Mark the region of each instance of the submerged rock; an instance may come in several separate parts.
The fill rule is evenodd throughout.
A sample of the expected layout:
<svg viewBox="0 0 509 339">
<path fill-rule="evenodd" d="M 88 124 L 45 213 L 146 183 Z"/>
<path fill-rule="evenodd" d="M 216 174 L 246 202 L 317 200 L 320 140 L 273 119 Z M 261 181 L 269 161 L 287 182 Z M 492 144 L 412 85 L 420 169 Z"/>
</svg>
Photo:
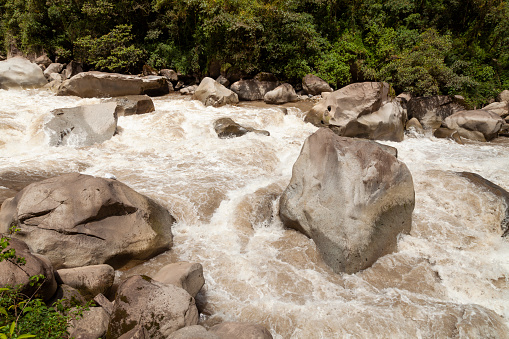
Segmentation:
<svg viewBox="0 0 509 339">
<path fill-rule="evenodd" d="M 234 121 L 230 118 L 223 118 L 216 120 L 214 124 L 214 128 L 219 138 L 226 138 L 239 137 L 249 132 L 253 132 L 255 133 L 269 136 L 271 134 L 267 131 L 263 130 L 257 130 L 250 127 L 246 127 L 242 126 Z"/>
<path fill-rule="evenodd" d="M 406 233 L 410 231 L 415 200 L 412 177 L 408 167 L 375 143 L 365 140 L 339 137 L 328 129 L 320 129 L 305 141 L 299 157 L 293 167 L 292 179 L 280 199 L 280 217 L 286 227 L 295 229 L 313 239 L 325 262 L 336 272 L 354 273 L 370 266 L 380 257 L 396 250 L 398 233 Z"/>
<path fill-rule="evenodd" d="M 34 183 L 26 187 L 14 197 L 5 201 L 0 211 L 0 232 L 6 232 L 10 225 L 14 224 L 21 229 L 14 236 L 26 242 L 34 252 L 46 255 L 56 269 L 101 264 L 105 263 L 117 268 L 132 260 L 146 260 L 170 248 L 173 240 L 171 229 L 174 219 L 167 210 L 152 200 L 138 193 L 117 180 L 98 178 L 87 175 L 72 173 Z"/>
</svg>

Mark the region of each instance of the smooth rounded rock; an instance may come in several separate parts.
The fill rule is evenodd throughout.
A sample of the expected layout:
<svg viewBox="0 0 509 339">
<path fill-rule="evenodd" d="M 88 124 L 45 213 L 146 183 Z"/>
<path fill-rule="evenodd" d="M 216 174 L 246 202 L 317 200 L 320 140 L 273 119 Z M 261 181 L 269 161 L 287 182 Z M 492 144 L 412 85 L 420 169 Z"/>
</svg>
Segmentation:
<svg viewBox="0 0 509 339">
<path fill-rule="evenodd" d="M 205 282 L 203 275 L 203 269 L 202 265 L 198 263 L 180 262 L 169 264 L 160 269 L 153 277 L 154 280 L 167 284 L 171 284 L 184 289 L 192 296 L 195 297 L 203 286 Z"/>
<path fill-rule="evenodd" d="M 0 62 L 0 89 L 6 90 L 12 88 L 16 89 L 23 88 L 21 89 L 39 88 L 47 84 L 47 81 L 40 67 L 36 64 L 22 57 L 14 57 Z"/>
<path fill-rule="evenodd" d="M 270 332 L 266 328 L 261 325 L 243 322 L 224 322 L 210 328 L 209 332 L 214 333 L 222 339 L 240 339 L 238 338 L 247 339 L 271 339 L 273 338 Z"/>
<path fill-rule="evenodd" d="M 57 281 L 60 283 L 66 284 L 76 289 L 88 300 L 90 300 L 100 293 L 107 294 L 107 292 L 113 284 L 115 275 L 114 269 L 110 265 L 102 264 L 100 265 L 95 265 L 57 270 L 55 274 Z"/>
</svg>

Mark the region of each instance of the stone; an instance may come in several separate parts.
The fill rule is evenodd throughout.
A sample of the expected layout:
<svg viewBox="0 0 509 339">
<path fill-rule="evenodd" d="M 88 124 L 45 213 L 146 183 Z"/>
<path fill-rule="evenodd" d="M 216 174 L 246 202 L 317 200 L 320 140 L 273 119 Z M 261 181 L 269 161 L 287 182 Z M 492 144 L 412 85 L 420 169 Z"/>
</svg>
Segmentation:
<svg viewBox="0 0 509 339">
<path fill-rule="evenodd" d="M 177 82 L 178 80 L 178 73 L 171 69 L 163 69 L 159 71 L 160 75 L 166 77 L 169 81 L 173 82 Z"/>
<path fill-rule="evenodd" d="M 277 82 L 260 81 L 253 79 L 247 80 L 240 80 L 236 82 L 231 85 L 230 89 L 238 95 L 239 100 L 248 101 L 263 100 L 266 93 L 276 88 L 277 86 Z"/>
<path fill-rule="evenodd" d="M 103 264 L 99 265 L 95 265 L 65 269 L 56 270 L 55 276 L 58 283 L 68 285 L 76 289 L 88 300 L 92 300 L 97 294 L 107 294 L 107 293 L 113 284 L 115 275 L 114 269 L 110 265 Z"/>
<path fill-rule="evenodd" d="M 47 68 L 52 62 L 46 54 L 44 54 L 38 57 L 34 60 L 34 63 L 38 65 L 42 65 Z"/>
<path fill-rule="evenodd" d="M 108 314 L 100 307 L 90 307 L 90 309 L 83 312 L 82 318 L 76 320 L 72 320 L 69 325 L 68 330 L 69 334 L 69 338 L 82 339 L 95 339 L 104 337 L 108 328 L 109 318 Z"/>
<path fill-rule="evenodd" d="M 414 118 L 410 118 L 412 119 L 408 120 L 405 126 L 405 128 L 407 131 L 411 131 L 412 130 L 419 134 L 424 134 L 424 130 L 418 119 Z"/>
<path fill-rule="evenodd" d="M 137 325 L 137 326 L 128 332 L 120 336 L 118 339 L 151 339 L 148 332 L 144 327 Z"/>
<path fill-rule="evenodd" d="M 259 134 L 268 136 L 271 134 L 267 131 L 261 130 L 257 130 L 250 127 L 246 127 L 242 126 L 234 121 L 230 118 L 221 118 L 216 120 L 214 124 L 214 128 L 219 138 L 225 139 L 226 138 L 239 137 L 249 132 L 253 132 Z"/>
<path fill-rule="evenodd" d="M 63 82 L 56 94 L 61 96 L 72 95 L 85 98 L 98 97 L 114 97 L 130 95 L 137 95 L 146 94 L 150 96 L 156 96 L 168 94 L 169 92 L 168 82 L 166 78 L 162 76 L 152 76 L 142 77 L 112 73 L 92 71 L 88 72 L 83 72 Z"/>
<path fill-rule="evenodd" d="M 505 190 L 505 189 L 494 183 L 475 173 L 467 172 L 457 172 L 458 175 L 467 179 L 475 185 L 489 192 L 503 200 L 506 207 L 505 216 L 501 223 L 501 228 L 502 236 L 505 237 L 509 236 L 509 192 Z"/>
<path fill-rule="evenodd" d="M 82 64 L 78 62 L 74 61 L 72 61 L 68 63 L 64 71 L 64 77 L 65 79 L 69 79 L 77 75 L 78 74 L 83 72 Z"/>
<path fill-rule="evenodd" d="M 172 333 L 167 339 L 221 339 L 223 338 L 213 333 L 206 330 L 203 326 L 197 325 L 185 327 L 177 331 Z"/>
<path fill-rule="evenodd" d="M 489 111 L 498 115 L 503 118 L 507 117 L 509 114 L 509 103 L 508 101 L 504 101 L 502 102 L 494 102 L 482 108 L 482 110 Z"/>
<path fill-rule="evenodd" d="M 222 85 L 226 87 L 230 86 L 230 83 L 228 79 L 222 75 L 221 75 L 216 79 L 216 83 L 217 82 Z"/>
<path fill-rule="evenodd" d="M 259 81 L 271 82 L 275 82 L 277 83 L 279 81 L 276 76 L 272 73 L 268 72 L 261 72 L 257 74 L 256 74 L 253 79 Z"/>
<path fill-rule="evenodd" d="M 43 73 L 46 78 L 49 78 L 51 74 L 58 73 L 58 74 L 62 72 L 64 65 L 60 63 L 51 63 L 44 71 Z"/>
<path fill-rule="evenodd" d="M 503 119 L 498 115 L 489 111 L 479 110 L 470 110 L 466 111 L 457 112 L 445 119 L 445 125 L 450 129 L 457 130 L 460 136 L 468 139 L 480 141 L 489 141 L 497 137 L 500 130 L 505 123 Z"/>
<path fill-rule="evenodd" d="M 500 102 L 509 102 L 509 90 L 504 90 L 497 96 L 497 100 Z"/>
<path fill-rule="evenodd" d="M 302 80 L 302 86 L 305 93 L 313 95 L 320 95 L 324 92 L 333 92 L 333 90 L 327 82 L 317 76 L 316 76 L 312 74 L 307 74 Z"/>
<path fill-rule="evenodd" d="M 229 104 L 235 104 L 239 102 L 237 94 L 230 90 L 213 79 L 208 77 L 203 79 L 193 95 L 192 99 L 201 101 L 205 106 L 211 106 L 218 107 Z"/>
<path fill-rule="evenodd" d="M 299 99 L 293 87 L 289 83 L 284 83 L 273 90 L 266 93 L 264 97 L 264 101 L 269 104 L 284 104 L 284 103 L 297 101 Z"/>
<path fill-rule="evenodd" d="M 7 90 L 12 88 L 15 89 L 26 89 L 39 88 L 47 84 L 47 81 L 40 67 L 26 59 L 22 57 L 14 57 L 0 62 L 0 89 Z"/>
<path fill-rule="evenodd" d="M 155 111 L 155 107 L 153 102 L 151 98 L 147 95 L 127 95 L 129 96 L 115 97 L 107 100 L 104 102 L 116 102 L 117 105 L 116 110 L 117 117 L 141 114 L 149 113 Z"/>
<path fill-rule="evenodd" d="M 119 287 L 116 295 L 113 312 L 111 316 L 106 337 L 108 339 L 115 339 L 128 332 L 138 326 L 146 330 L 150 339 L 166 339 L 169 335 L 183 327 L 194 325 L 198 324 L 198 311 L 196 307 L 194 298 L 184 290 L 172 285 L 167 285 L 153 280 L 145 276 L 133 276 L 122 283 Z"/>
<path fill-rule="evenodd" d="M 433 136 L 437 138 L 441 138 L 454 140 L 455 141 L 460 144 L 464 144 L 463 139 L 462 141 L 461 137 L 457 131 L 453 129 L 445 128 L 442 127 L 437 129 L 433 132 Z"/>
<path fill-rule="evenodd" d="M 290 183 L 280 198 L 280 218 L 285 226 L 296 230 L 313 239 L 325 263 L 336 272 L 354 273 L 369 267 L 379 258 L 394 251 L 397 245 L 398 234 L 410 232 L 415 198 L 412 176 L 406 165 L 372 141 L 337 136 L 329 129 L 321 128 L 307 139 L 294 166 Z"/>
<path fill-rule="evenodd" d="M 112 102 L 99 104 L 57 109 L 51 112 L 52 118 L 44 124 L 43 130 L 48 137 L 48 142 L 50 146 L 70 146 L 79 147 L 88 146 L 108 140 L 115 134 L 117 126 L 116 103 Z"/>
<path fill-rule="evenodd" d="M 372 82 L 351 84 L 331 93 L 324 93 L 323 99 L 318 102 L 306 115 L 305 120 L 319 127 L 330 126 L 338 135 L 371 139 L 397 141 L 402 141 L 404 137 L 404 125 L 407 118 L 406 113 L 399 100 L 392 100 L 389 96 L 389 87 L 388 83 Z"/>
<path fill-rule="evenodd" d="M 69 308 L 75 306 L 85 306 L 87 302 L 85 298 L 81 294 L 78 290 L 68 285 L 59 283 L 58 287 L 56 292 L 52 298 L 48 303 L 50 305 L 54 305 L 57 301 L 61 300 L 63 306 Z"/>
<path fill-rule="evenodd" d="M 36 293 L 46 301 L 51 299 L 57 290 L 57 284 L 53 272 L 53 267 L 46 257 L 31 252 L 27 244 L 21 240 L 14 238 L 10 238 L 6 250 L 15 249 L 15 256 L 25 258 L 26 264 L 16 263 L 15 259 L 11 260 L 4 260 L 0 262 L 0 288 L 21 286 L 20 292 L 30 297 Z M 45 277 L 40 290 L 37 285 L 30 286 L 30 277 L 41 274 Z M 7 229 L 3 229 L 0 233 L 7 233 Z"/>
<path fill-rule="evenodd" d="M 414 97 L 409 100 L 407 104 L 407 110 L 408 120 L 415 117 L 425 129 L 435 129 L 440 127 L 445 119 L 446 118 L 454 113 L 465 109 L 462 98 L 458 98 L 447 96 L 432 96 L 428 97 Z"/>
<path fill-rule="evenodd" d="M 46 255 L 56 269 L 102 264 L 106 263 L 117 269 L 132 261 L 146 260 L 171 248 L 173 239 L 171 231 L 171 227 L 175 220 L 167 210 L 154 201 L 136 192 L 118 180 L 101 178 L 75 173 L 71 173 L 34 183 L 26 187 L 13 198 L 5 201 L 0 212 L 0 232 L 6 232 L 10 224 L 15 224 L 21 230 L 13 236 L 26 242 L 34 252 Z"/>
<path fill-rule="evenodd" d="M 224 322 L 210 328 L 208 331 L 217 335 L 222 339 L 240 339 L 238 338 L 247 339 L 271 339 L 273 338 L 270 332 L 266 328 L 261 325 L 243 322 Z"/>
<path fill-rule="evenodd" d="M 142 72 L 143 76 L 149 76 L 153 75 L 157 76 L 158 74 L 158 73 L 152 66 L 145 64 L 144 66 L 143 64 Z"/>
<path fill-rule="evenodd" d="M 198 263 L 180 262 L 169 264 L 160 269 L 153 277 L 154 280 L 167 284 L 171 284 L 184 289 L 192 296 L 195 297 L 203 286 L 205 282 L 203 275 L 203 269 L 202 265 Z"/>
<path fill-rule="evenodd" d="M 191 86 L 186 86 L 182 88 L 179 90 L 180 94 L 185 95 L 193 95 L 198 87 L 197 85 L 189 85 Z"/>
<path fill-rule="evenodd" d="M 108 315 L 109 316 L 110 316 L 113 310 L 113 303 L 106 298 L 103 294 L 99 293 L 93 299 L 96 304 L 104 309 Z"/>
</svg>

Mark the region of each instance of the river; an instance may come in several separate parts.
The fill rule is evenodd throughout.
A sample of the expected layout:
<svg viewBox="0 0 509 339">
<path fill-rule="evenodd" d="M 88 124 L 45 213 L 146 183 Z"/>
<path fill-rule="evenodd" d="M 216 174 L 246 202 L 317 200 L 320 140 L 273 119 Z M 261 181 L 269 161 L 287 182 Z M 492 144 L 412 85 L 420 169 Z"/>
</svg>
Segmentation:
<svg viewBox="0 0 509 339">
<path fill-rule="evenodd" d="M 453 337 L 476 338 L 507 338 L 509 322 L 509 241 L 501 237 L 500 225 L 507 207 L 497 198 L 454 173 L 460 171 L 474 172 L 509 190 L 509 143 L 503 140 L 487 143 L 468 143 L 463 145 L 429 136 L 406 136 L 402 143 L 385 142 L 398 149 L 400 160 L 406 163 L 412 174 L 417 195 L 411 234 L 399 237 L 397 252 L 379 259 L 374 266 L 356 274 L 335 274 L 323 264 L 312 241 L 295 231 L 284 229 L 277 215 L 279 195 L 290 181 L 292 167 L 306 138 L 316 131 L 316 127 L 303 122 L 304 113 L 297 107 L 287 107 L 287 115 L 278 107 L 245 104 L 218 108 L 206 107 L 188 97 L 171 95 L 154 99 L 156 111 L 148 114 L 118 118 L 119 134 L 102 144 L 83 148 L 46 146 L 42 125 L 49 112 L 56 108 L 98 103 L 101 99 L 82 99 L 74 97 L 58 97 L 43 91 L 0 91 L 0 181 L 0 201 L 33 180 L 75 171 L 96 176 L 115 175 L 118 180 L 167 207 L 178 221 L 173 225 L 174 248 L 141 265 L 117 272 L 118 279 L 134 274 L 152 275 L 162 266 L 175 261 L 193 261 L 203 264 L 206 283 L 196 300 L 202 312 L 200 322 L 206 327 L 225 320 L 258 322 L 269 328 L 274 338 L 432 338 Z M 270 131 L 270 136 L 251 133 L 239 138 L 218 139 L 212 123 L 220 117 L 229 117 L 241 124 Z"/>
</svg>

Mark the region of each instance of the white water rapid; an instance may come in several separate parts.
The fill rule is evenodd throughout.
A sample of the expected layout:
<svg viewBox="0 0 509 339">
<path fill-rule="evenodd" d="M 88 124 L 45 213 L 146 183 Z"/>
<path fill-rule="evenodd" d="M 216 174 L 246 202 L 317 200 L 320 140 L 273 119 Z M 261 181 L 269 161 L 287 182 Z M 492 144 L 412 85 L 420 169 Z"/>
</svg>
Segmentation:
<svg viewBox="0 0 509 339">
<path fill-rule="evenodd" d="M 303 112 L 292 106 L 286 115 L 277 107 L 247 105 L 213 108 L 180 96 L 154 98 L 156 112 L 119 118 L 120 133 L 102 144 L 83 148 L 46 146 L 42 124 L 52 109 L 100 102 L 100 99 L 81 99 L 74 97 L 58 97 L 43 91 L 0 91 L 0 178 L 6 186 L 0 186 L 0 201 L 32 181 L 74 171 L 97 176 L 112 174 L 135 190 L 154 199 L 169 209 L 178 221 L 173 227 L 174 247 L 169 251 L 139 266 L 118 273 L 119 278 L 134 274 L 153 275 L 161 267 L 171 262 L 191 261 L 203 264 L 206 284 L 196 299 L 202 312 L 200 323 L 207 327 L 222 321 L 247 321 L 265 325 L 275 338 L 507 338 L 509 321 L 509 240 L 501 237 L 500 224 L 507 208 L 499 199 L 454 173 L 460 171 L 475 172 L 509 191 L 509 143 L 500 142 L 459 144 L 430 137 L 407 137 L 402 143 L 387 143 L 398 149 L 400 160 L 406 163 L 413 175 L 416 197 L 411 234 L 400 237 L 397 252 L 379 259 L 373 267 L 352 275 L 335 274 L 322 263 L 312 241 L 295 231 L 284 229 L 277 215 L 277 198 L 290 181 L 292 167 L 304 141 L 317 128 L 303 122 Z M 238 138 L 218 139 L 212 123 L 220 117 L 230 117 L 240 124 L 270 131 L 270 137 L 251 133 Z"/>
</svg>

